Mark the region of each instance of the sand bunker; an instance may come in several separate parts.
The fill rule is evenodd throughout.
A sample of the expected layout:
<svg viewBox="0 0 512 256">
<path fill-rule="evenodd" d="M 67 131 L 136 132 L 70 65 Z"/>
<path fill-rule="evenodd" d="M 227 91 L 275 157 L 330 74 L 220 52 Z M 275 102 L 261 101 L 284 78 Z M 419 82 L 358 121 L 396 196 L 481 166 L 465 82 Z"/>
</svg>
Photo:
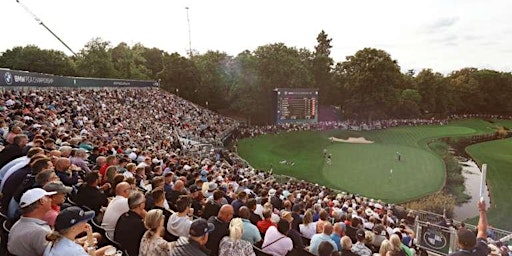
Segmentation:
<svg viewBox="0 0 512 256">
<path fill-rule="evenodd" d="M 330 137 L 329 139 L 336 142 L 352 143 L 357 144 L 370 144 L 375 142 L 367 140 L 363 137 L 359 137 L 355 138 L 356 137 L 350 137 L 346 140 L 333 137 Z"/>
</svg>

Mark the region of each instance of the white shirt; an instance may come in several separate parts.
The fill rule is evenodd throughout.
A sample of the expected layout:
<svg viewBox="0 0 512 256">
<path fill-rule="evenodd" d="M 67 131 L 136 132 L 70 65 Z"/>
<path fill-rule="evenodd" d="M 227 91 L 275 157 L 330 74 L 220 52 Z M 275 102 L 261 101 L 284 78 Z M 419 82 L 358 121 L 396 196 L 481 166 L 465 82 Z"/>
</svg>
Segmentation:
<svg viewBox="0 0 512 256">
<path fill-rule="evenodd" d="M 125 212 L 129 211 L 128 200 L 127 198 L 117 195 L 109 204 L 106 209 L 103 218 L 101 226 L 105 228 L 106 231 L 111 238 L 114 238 L 114 233 L 115 227 L 120 216 Z"/>
<path fill-rule="evenodd" d="M 279 232 L 276 227 L 270 226 L 266 232 L 264 237 L 264 241 L 262 245 L 262 251 L 266 253 L 271 254 L 275 256 L 284 256 L 293 249 L 293 244 L 292 240 Z"/>
<path fill-rule="evenodd" d="M 305 237 L 311 239 L 314 234 L 316 234 L 316 230 L 317 222 L 312 222 L 307 225 L 301 224 L 299 224 L 299 229 L 301 234 Z"/>
</svg>

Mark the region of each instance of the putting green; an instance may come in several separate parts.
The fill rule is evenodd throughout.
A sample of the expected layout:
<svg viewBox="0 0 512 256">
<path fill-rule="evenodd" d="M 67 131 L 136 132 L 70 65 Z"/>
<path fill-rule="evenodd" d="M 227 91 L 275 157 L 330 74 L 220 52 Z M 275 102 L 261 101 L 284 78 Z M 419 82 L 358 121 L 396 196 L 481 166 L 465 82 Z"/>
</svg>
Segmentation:
<svg viewBox="0 0 512 256">
<path fill-rule="evenodd" d="M 494 131 L 496 125 L 480 120 L 464 120 L 452 122 L 448 125 L 405 127 L 399 127 L 376 131 L 347 131 L 335 130 L 319 132 L 309 131 L 265 135 L 241 140 L 238 144 L 238 153 L 255 168 L 267 170 L 271 167 L 275 173 L 291 176 L 346 191 L 384 200 L 395 203 L 402 202 L 425 196 L 441 189 L 445 179 L 445 168 L 440 158 L 428 148 L 427 143 L 437 137 L 452 137 L 486 133 Z M 331 144 L 328 138 L 332 136 L 343 140 L 349 137 L 363 137 L 376 143 L 370 144 L 351 144 L 336 142 Z M 322 152 L 325 147 L 333 156 L 332 165 L 326 165 Z M 400 152 L 402 156 L 402 161 L 398 162 L 396 152 Z M 389 173 L 392 168 L 394 173 Z"/>
</svg>

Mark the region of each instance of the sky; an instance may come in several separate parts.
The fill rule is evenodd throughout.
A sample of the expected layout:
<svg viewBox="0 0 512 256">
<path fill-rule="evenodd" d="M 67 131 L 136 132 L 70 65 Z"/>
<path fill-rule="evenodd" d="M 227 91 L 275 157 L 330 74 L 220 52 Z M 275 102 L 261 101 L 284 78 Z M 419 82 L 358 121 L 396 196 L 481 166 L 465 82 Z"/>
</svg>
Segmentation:
<svg viewBox="0 0 512 256">
<path fill-rule="evenodd" d="M 245 1 L 241 0 L 149 0 L 142 1 L 124 0 L 20 0 L 0 0 L 0 23 L 3 27 L 3 34 L 0 38 L 0 52 L 19 46 L 36 45 L 41 48 L 59 50 L 71 55 L 69 51 L 42 26 L 21 5 L 25 6 L 77 53 L 89 40 L 98 37 L 110 41 L 113 46 L 125 41 L 129 46 L 139 42 L 148 47 L 157 47 L 170 53 L 177 52 L 183 55 L 187 54 L 190 42 L 194 52 L 203 53 L 209 50 L 217 50 L 234 56 L 245 50 L 253 51 L 259 46 L 281 42 L 291 47 L 314 50 L 317 36 L 323 29 L 332 40 L 331 56 L 337 63 L 367 46 L 384 50 L 397 60 L 403 72 L 413 69 L 417 72 L 426 67 L 445 74 L 466 67 L 485 68 L 508 72 L 512 72 L 512 1 L 506 0 L 386 0 L 331 1 L 325 0 L 308 1 L 272 0 Z"/>
</svg>

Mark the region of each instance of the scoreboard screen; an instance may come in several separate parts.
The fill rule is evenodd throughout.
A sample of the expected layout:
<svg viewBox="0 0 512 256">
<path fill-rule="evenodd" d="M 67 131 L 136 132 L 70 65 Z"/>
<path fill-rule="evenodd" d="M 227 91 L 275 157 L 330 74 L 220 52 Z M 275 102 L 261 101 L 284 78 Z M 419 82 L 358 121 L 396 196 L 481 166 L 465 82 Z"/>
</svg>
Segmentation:
<svg viewBox="0 0 512 256">
<path fill-rule="evenodd" d="M 316 123 L 318 120 L 318 90 L 310 88 L 277 88 L 274 90 L 277 99 L 276 120 L 276 124 L 289 123 Z"/>
</svg>

